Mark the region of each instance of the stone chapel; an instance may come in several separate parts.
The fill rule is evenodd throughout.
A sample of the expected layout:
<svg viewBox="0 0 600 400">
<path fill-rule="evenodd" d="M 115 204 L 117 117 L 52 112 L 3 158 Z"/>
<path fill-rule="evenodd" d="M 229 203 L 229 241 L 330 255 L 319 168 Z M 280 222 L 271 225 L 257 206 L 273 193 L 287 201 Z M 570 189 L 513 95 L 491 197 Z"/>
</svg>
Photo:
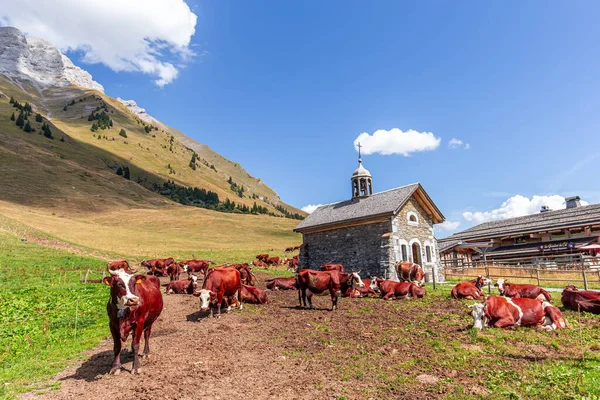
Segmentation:
<svg viewBox="0 0 600 400">
<path fill-rule="evenodd" d="M 373 178 L 363 164 L 359 154 L 358 167 L 353 173 L 351 179 L 351 199 L 319 207 L 298 225 L 293 231 L 302 233 L 303 239 L 299 256 L 299 263 L 302 268 L 320 269 L 321 264 L 330 262 L 343 264 L 347 271 L 361 271 L 362 276 L 381 276 L 391 279 L 396 279 L 395 264 L 400 261 L 411 261 L 421 265 L 426 275 L 426 280 L 431 281 L 433 273 L 438 281 L 443 281 L 443 272 L 440 268 L 436 241 L 433 226 L 444 221 L 444 216 L 420 184 L 416 183 L 377 193 L 373 193 Z"/>
</svg>

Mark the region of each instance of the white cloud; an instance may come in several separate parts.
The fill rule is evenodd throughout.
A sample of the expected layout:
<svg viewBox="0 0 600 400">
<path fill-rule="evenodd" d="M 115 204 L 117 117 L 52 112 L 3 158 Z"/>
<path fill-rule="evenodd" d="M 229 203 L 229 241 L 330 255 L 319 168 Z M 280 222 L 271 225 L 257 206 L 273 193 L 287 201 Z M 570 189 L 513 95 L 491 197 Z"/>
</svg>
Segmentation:
<svg viewBox="0 0 600 400">
<path fill-rule="evenodd" d="M 0 24 L 13 26 L 25 32 L 30 36 L 43 38 L 63 50 L 82 51 L 83 61 L 89 63 L 101 63 L 116 71 L 142 72 L 156 78 L 155 83 L 161 87 L 173 81 L 177 76 L 182 64 L 189 60 L 193 53 L 190 48 L 190 39 L 194 35 L 197 17 L 183 0 L 55 0 L 51 1 L 39 0 L 26 0 L 22 1 L 3 1 L 0 10 Z"/>
<path fill-rule="evenodd" d="M 309 205 L 302 207 L 301 210 L 306 212 L 310 214 L 311 213 L 317 209 L 317 208 L 322 206 L 322 204 L 319 204 L 315 205 L 309 204 Z"/>
<path fill-rule="evenodd" d="M 457 149 L 461 148 L 466 150 L 470 149 L 470 144 L 468 143 L 464 143 L 461 139 L 453 138 L 448 142 L 448 147 L 451 149 Z"/>
<path fill-rule="evenodd" d="M 447 220 L 440 224 L 435 225 L 435 229 L 438 230 L 446 232 L 455 231 L 461 224 L 461 222 L 457 221 L 449 221 Z"/>
<path fill-rule="evenodd" d="M 398 154 L 408 156 L 413 152 L 429 151 L 437 149 L 440 145 L 441 139 L 436 137 L 430 132 L 420 132 L 413 130 L 403 131 L 397 128 L 389 130 L 377 130 L 371 135 L 365 132 L 359 135 L 354 142 L 355 148 L 360 141 L 361 147 L 361 153 L 368 154 L 378 153 L 384 155 Z"/>
<path fill-rule="evenodd" d="M 464 212 L 463 217 L 466 221 L 478 224 L 485 222 L 523 216 L 538 213 L 543 205 L 549 206 L 551 210 L 563 209 L 566 207 L 565 198 L 559 195 L 543 196 L 534 196 L 530 198 L 520 195 L 516 195 L 506 200 L 500 207 L 491 211 Z M 587 202 L 581 201 L 581 205 L 587 205 Z"/>
</svg>

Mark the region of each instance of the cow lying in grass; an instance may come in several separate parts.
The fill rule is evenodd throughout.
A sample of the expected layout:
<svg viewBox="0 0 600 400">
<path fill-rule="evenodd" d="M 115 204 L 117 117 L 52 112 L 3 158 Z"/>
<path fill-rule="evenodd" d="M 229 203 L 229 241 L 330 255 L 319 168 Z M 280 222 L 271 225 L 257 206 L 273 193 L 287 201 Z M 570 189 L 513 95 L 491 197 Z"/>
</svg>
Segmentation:
<svg viewBox="0 0 600 400">
<path fill-rule="evenodd" d="M 491 282 L 490 280 L 479 275 L 476 279 L 469 281 L 462 282 L 454 286 L 451 293 L 452 297 L 456 299 L 481 300 L 485 300 L 485 296 L 481 290 L 483 286 Z"/>
<path fill-rule="evenodd" d="M 380 291 L 380 296 L 385 300 L 389 300 L 393 298 L 421 298 L 425 296 L 426 292 L 425 288 L 419 286 L 410 282 L 398 282 L 390 280 L 385 280 L 381 278 L 376 278 L 376 283 Z"/>
<path fill-rule="evenodd" d="M 550 301 L 552 300 L 550 294 L 540 287 L 535 285 L 525 284 L 521 284 L 507 283 L 504 279 L 500 278 L 494 286 L 497 286 L 501 295 L 508 297 L 517 298 L 527 298 Z"/>
<path fill-rule="evenodd" d="M 505 328 L 515 326 L 540 326 L 545 330 L 553 330 L 568 327 L 567 323 L 559 309 L 546 302 L 535 299 L 525 298 L 509 298 L 497 296 L 490 296 L 484 303 L 480 303 L 468 306 L 473 309 L 471 314 L 474 319 L 474 323 L 473 328 L 480 329 L 487 327 Z"/>
<path fill-rule="evenodd" d="M 278 277 L 276 278 L 272 278 L 265 281 L 267 289 L 275 291 L 280 290 L 297 290 L 298 288 L 297 282 L 295 277 L 286 278 L 282 277 Z"/>
<path fill-rule="evenodd" d="M 579 310 L 589 312 L 596 314 L 600 314 L 600 292 L 589 290 L 579 290 L 575 285 L 568 285 L 562 293 L 561 300 L 564 307 L 577 311 Z"/>
<path fill-rule="evenodd" d="M 185 280 L 176 280 L 169 282 L 166 287 L 165 292 L 167 294 L 193 294 L 197 287 L 197 277 L 193 274 L 189 279 Z"/>
</svg>

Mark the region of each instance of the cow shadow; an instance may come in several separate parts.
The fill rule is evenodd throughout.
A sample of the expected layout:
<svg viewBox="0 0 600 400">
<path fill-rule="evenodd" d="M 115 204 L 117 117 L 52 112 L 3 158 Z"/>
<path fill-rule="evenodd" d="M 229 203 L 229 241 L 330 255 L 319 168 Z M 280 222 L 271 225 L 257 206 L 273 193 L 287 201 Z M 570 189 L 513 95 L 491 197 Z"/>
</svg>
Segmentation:
<svg viewBox="0 0 600 400">
<path fill-rule="evenodd" d="M 331 311 L 331 308 L 321 307 L 314 307 L 313 309 L 307 308 L 302 307 L 297 305 L 293 306 L 287 305 L 282 305 L 278 307 L 281 309 L 297 310 L 316 311 Z"/>
<path fill-rule="evenodd" d="M 210 317 L 210 311 L 202 311 L 198 310 L 198 311 L 191 313 L 186 316 L 186 320 L 189 322 L 198 322 L 201 320 L 206 319 Z M 222 312 L 221 316 L 227 313 Z"/>
<path fill-rule="evenodd" d="M 101 379 L 104 375 L 108 374 L 112 366 L 114 359 L 114 355 L 112 350 L 108 350 L 95 354 L 84 362 L 70 375 L 59 378 L 59 381 L 64 381 L 72 379 L 77 380 L 83 380 L 87 382 L 93 382 Z M 123 349 L 121 353 L 121 363 L 124 364 L 133 360 L 133 353 L 128 350 Z"/>
</svg>

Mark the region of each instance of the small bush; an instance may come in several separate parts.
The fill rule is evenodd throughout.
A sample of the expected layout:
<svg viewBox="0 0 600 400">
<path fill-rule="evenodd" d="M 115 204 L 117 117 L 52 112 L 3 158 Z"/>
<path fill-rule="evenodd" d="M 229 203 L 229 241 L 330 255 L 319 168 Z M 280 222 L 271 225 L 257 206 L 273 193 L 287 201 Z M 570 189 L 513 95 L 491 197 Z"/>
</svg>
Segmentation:
<svg viewBox="0 0 600 400">
<path fill-rule="evenodd" d="M 123 129 L 121 129 L 119 133 L 119 135 L 125 138 L 127 138 L 127 134 L 125 130 Z"/>
</svg>

